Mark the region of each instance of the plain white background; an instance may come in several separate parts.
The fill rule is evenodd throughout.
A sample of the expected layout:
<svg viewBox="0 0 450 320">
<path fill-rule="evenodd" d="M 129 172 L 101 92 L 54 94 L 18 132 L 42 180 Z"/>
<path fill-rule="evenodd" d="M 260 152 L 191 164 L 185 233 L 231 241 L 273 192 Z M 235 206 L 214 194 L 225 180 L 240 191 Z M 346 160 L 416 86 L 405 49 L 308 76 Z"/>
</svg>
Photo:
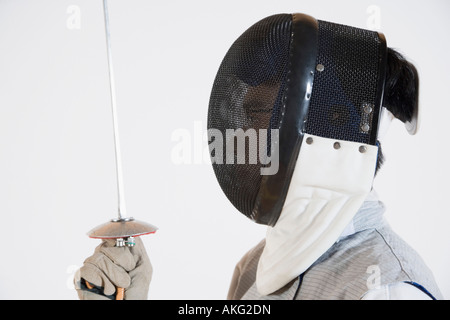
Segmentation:
<svg viewBox="0 0 450 320">
<path fill-rule="evenodd" d="M 233 41 L 253 23 L 271 14 L 301 12 L 319 19 L 365 28 L 378 29 L 384 33 L 390 46 L 398 49 L 414 62 L 420 72 L 422 120 L 421 130 L 417 136 L 409 136 L 399 121 L 393 123 L 383 144 L 386 162 L 376 179 L 374 186 L 388 210 L 386 216 L 395 230 L 418 251 L 432 270 L 445 298 L 450 298 L 450 243 L 448 197 L 450 173 L 447 132 L 450 110 L 448 95 L 450 81 L 449 2 L 444 0 L 416 1 L 303 1 L 299 0 L 219 1 L 179 1 L 109 0 L 111 31 L 126 198 L 129 216 L 155 224 L 160 228 L 156 234 L 143 237 L 154 267 L 149 299 L 225 299 L 235 263 L 246 251 L 264 237 L 265 227 L 253 223 L 237 212 L 222 193 L 209 164 L 201 158 L 206 142 L 202 140 L 202 131 L 205 127 L 210 90 L 220 62 Z M 85 236 L 90 229 L 115 217 L 117 211 L 112 129 L 102 6 L 102 0 L 0 0 L 0 206 L 1 212 L 0 299 L 78 299 L 72 284 L 73 274 L 99 242 Z M 179 133 L 189 136 L 191 151 L 181 164 L 175 148 L 180 146 Z"/>
</svg>

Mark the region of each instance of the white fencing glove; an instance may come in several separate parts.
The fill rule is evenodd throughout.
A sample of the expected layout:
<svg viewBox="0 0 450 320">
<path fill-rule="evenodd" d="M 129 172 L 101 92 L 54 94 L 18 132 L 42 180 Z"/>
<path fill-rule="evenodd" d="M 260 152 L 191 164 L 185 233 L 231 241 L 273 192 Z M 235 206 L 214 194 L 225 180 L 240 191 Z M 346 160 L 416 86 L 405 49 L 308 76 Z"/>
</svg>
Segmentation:
<svg viewBox="0 0 450 320">
<path fill-rule="evenodd" d="M 83 265 L 79 270 L 75 276 L 74 282 L 78 295 L 81 300 L 101 300 L 114 299 L 118 287 L 125 289 L 124 300 L 146 300 L 152 275 L 152 267 L 141 239 L 138 236 L 135 240 L 135 246 L 131 247 L 115 247 L 115 239 L 106 239 L 95 249 L 94 254 L 85 260 Z"/>
</svg>

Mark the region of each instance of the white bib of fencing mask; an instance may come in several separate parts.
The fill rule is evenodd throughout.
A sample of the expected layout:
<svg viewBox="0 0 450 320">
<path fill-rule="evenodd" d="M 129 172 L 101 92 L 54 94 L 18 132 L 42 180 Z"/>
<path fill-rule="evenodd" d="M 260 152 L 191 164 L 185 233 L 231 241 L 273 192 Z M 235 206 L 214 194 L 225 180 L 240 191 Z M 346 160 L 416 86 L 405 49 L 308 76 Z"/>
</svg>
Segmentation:
<svg viewBox="0 0 450 320">
<path fill-rule="evenodd" d="M 281 288 L 304 272 L 324 253 L 334 244 L 361 206 L 371 189 L 376 166 L 378 147 L 371 145 L 354 142 L 336 140 L 305 134 L 284 205 L 280 216 L 274 227 L 268 227 L 266 238 L 266 244 L 258 264 L 256 280 L 258 291 L 263 295 L 267 295 Z"/>
</svg>

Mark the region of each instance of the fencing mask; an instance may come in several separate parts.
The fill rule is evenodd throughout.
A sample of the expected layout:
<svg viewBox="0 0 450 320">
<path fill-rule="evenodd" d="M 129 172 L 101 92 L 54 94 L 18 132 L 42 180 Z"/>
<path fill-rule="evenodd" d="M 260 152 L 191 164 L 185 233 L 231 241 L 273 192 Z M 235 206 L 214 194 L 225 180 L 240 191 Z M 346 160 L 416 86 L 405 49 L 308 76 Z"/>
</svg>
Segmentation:
<svg viewBox="0 0 450 320">
<path fill-rule="evenodd" d="M 388 51 L 384 36 L 380 33 L 318 20 L 303 14 L 279 14 L 265 18 L 249 28 L 234 42 L 221 63 L 212 88 L 208 113 L 208 126 L 210 153 L 216 177 L 226 196 L 239 211 L 257 223 L 268 225 L 265 248 L 259 262 L 256 281 L 260 294 L 268 294 L 280 288 L 303 272 L 333 244 L 354 216 L 371 189 L 378 156 L 377 136 L 383 101 Z M 412 116 L 405 120 L 411 126 Z"/>
</svg>

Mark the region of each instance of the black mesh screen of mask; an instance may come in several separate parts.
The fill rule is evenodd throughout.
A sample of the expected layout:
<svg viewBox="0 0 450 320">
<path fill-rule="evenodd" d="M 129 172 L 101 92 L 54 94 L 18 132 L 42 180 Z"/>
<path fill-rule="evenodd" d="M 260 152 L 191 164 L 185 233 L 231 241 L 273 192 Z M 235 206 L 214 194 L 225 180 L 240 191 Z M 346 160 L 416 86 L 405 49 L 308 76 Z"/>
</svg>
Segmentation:
<svg viewBox="0 0 450 320">
<path fill-rule="evenodd" d="M 375 144 L 375 140 L 378 121 L 378 114 L 377 99 L 380 77 L 380 60 L 383 56 L 379 34 L 376 32 L 323 21 L 318 20 L 318 54 L 312 94 L 305 129 L 307 133 L 323 137 L 371 144 Z"/>
<path fill-rule="evenodd" d="M 258 133 L 258 129 L 276 129 L 279 121 L 279 111 L 282 105 L 282 98 L 284 90 L 289 55 L 292 15 L 288 14 L 280 14 L 265 18 L 252 26 L 235 41 L 227 53 L 222 62 L 214 82 L 210 98 L 208 117 L 208 129 L 218 129 L 223 135 L 223 155 L 222 164 L 213 163 L 213 168 L 221 188 L 236 208 L 248 217 L 252 218 L 252 211 L 261 183 L 261 174 L 260 169 L 264 166 L 260 163 L 259 155 L 257 163 L 250 163 L 249 157 L 254 156 L 255 149 L 250 150 L 247 142 L 245 152 L 245 164 L 238 164 L 236 144 L 234 142 L 234 153 L 227 159 L 227 149 L 230 145 L 230 141 L 226 141 L 226 129 L 241 129 L 245 132 L 249 129 L 253 129 Z M 216 157 L 215 150 L 210 147 L 212 157 Z M 266 152 L 270 154 L 270 147 Z M 270 131 L 267 140 L 270 140 Z M 271 143 L 266 143 L 269 148 Z"/>
<path fill-rule="evenodd" d="M 317 20 L 305 15 L 280 14 L 268 17 L 254 24 L 235 41 L 223 59 L 213 85 L 208 110 L 208 129 L 215 129 L 221 133 L 221 153 L 217 154 L 217 138 L 210 134 L 210 148 L 214 171 L 220 186 L 230 201 L 241 213 L 258 222 L 271 224 L 275 223 L 281 210 L 304 133 L 329 138 L 371 144 L 376 144 L 379 110 L 383 87 L 386 44 L 383 36 L 375 32 Z M 272 176 L 261 176 L 261 170 L 264 166 L 260 161 L 261 157 L 259 145 L 262 141 L 267 145 L 267 154 L 271 154 L 270 137 L 264 136 L 264 142 L 259 135 L 258 129 L 280 129 L 280 142 L 278 146 L 280 157 L 280 171 Z M 246 141 L 244 153 L 245 159 L 240 158 L 235 137 L 227 135 L 227 130 L 255 131 L 259 146 L 250 150 L 250 136 Z M 256 157 L 258 161 L 254 163 L 249 160 Z"/>
</svg>

